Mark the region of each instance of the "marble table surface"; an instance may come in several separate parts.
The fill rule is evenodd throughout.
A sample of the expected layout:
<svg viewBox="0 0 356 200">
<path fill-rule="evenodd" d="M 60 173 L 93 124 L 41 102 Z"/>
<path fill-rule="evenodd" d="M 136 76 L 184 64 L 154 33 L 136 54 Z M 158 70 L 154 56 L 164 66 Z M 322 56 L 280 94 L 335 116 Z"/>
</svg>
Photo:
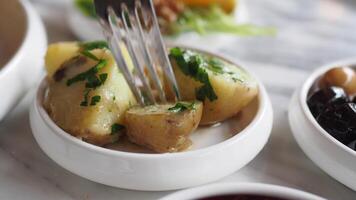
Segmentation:
<svg viewBox="0 0 356 200">
<path fill-rule="evenodd" d="M 249 11 L 249 19 L 254 23 L 266 25 L 272 25 L 278 28 L 279 34 L 273 38 L 239 38 L 228 36 L 207 36 L 202 38 L 194 37 L 186 41 L 192 45 L 222 53 L 234 59 L 241 61 L 262 80 L 266 86 L 272 101 L 274 110 L 274 125 L 270 140 L 257 157 L 249 164 L 237 172 L 218 182 L 254 182 L 269 183 L 287 186 L 307 191 L 329 199 L 350 200 L 356 198 L 356 193 L 338 182 L 319 169 L 313 162 L 309 160 L 296 143 L 290 130 L 287 119 L 287 110 L 290 98 L 293 92 L 303 81 L 313 69 L 323 64 L 340 59 L 353 56 L 356 51 L 356 34 L 352 34 L 356 27 L 356 2 L 351 0 L 287 0 L 283 1 L 267 0 L 246 0 Z M 106 186 L 92 182 L 77 176 L 60 167 L 45 155 L 39 147 L 33 137 L 29 126 L 28 109 L 33 97 L 32 89 L 14 110 L 0 124 L 0 199 L 11 200 L 33 199 L 37 200 L 58 199 L 94 200 L 99 199 L 122 199 L 147 200 L 156 199 L 172 192 L 145 192 L 125 190 Z M 33 0 L 34 5 L 42 17 L 46 25 L 50 42 L 76 39 L 65 22 L 65 8 L 62 3 L 40 0 Z"/>
</svg>

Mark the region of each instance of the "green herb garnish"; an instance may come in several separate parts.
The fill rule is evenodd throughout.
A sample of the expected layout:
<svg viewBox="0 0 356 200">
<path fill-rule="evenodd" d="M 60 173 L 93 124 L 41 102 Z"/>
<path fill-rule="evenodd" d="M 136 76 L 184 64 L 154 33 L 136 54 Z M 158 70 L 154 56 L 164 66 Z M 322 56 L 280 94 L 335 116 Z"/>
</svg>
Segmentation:
<svg viewBox="0 0 356 200">
<path fill-rule="evenodd" d="M 100 102 L 101 98 L 101 96 L 97 95 L 95 97 L 94 95 L 91 99 L 91 103 L 90 104 L 91 106 L 95 106 L 96 104 Z"/>
<path fill-rule="evenodd" d="M 120 132 L 124 130 L 125 130 L 125 126 L 124 126 L 116 123 L 112 125 L 111 128 L 111 134 L 115 134 Z"/>
<path fill-rule="evenodd" d="M 196 106 L 195 102 L 190 103 L 182 102 L 177 102 L 175 105 L 175 106 L 168 108 L 169 111 L 174 112 L 176 113 L 185 111 L 186 110 L 195 110 Z"/>
<path fill-rule="evenodd" d="M 67 80 L 66 84 L 68 85 L 66 86 L 70 86 L 75 83 L 82 81 L 86 81 L 85 86 L 86 89 L 84 93 L 84 99 L 80 104 L 80 106 L 88 106 L 89 102 L 88 101 L 89 97 L 89 93 L 94 89 L 104 84 L 107 78 L 107 73 L 100 74 L 99 76 L 95 75 L 107 64 L 107 60 L 99 60 L 98 64 L 88 70 L 77 75 Z M 89 105 L 94 106 L 100 101 L 101 97 L 99 96 L 93 96 Z"/>
<path fill-rule="evenodd" d="M 208 63 L 207 68 L 213 72 L 217 74 L 221 74 L 228 73 L 224 66 L 224 64 L 221 60 L 214 58 L 212 58 L 208 60 Z"/>
<path fill-rule="evenodd" d="M 96 49 L 109 49 L 108 45 L 109 44 L 105 41 L 97 40 L 99 41 L 96 41 L 80 43 L 80 48 L 81 46 L 82 51 L 90 51 Z"/>
<path fill-rule="evenodd" d="M 88 106 L 89 102 L 88 101 L 90 92 L 100 86 L 104 84 L 109 74 L 105 73 L 99 74 L 97 77 L 97 74 L 100 70 L 106 66 L 107 62 L 107 60 L 100 59 L 90 52 L 91 50 L 98 49 L 108 48 L 107 42 L 103 41 L 94 41 L 92 42 L 79 43 L 80 49 L 80 53 L 86 57 L 87 57 L 99 62 L 97 64 L 88 70 L 84 72 L 80 73 L 73 77 L 67 80 L 66 85 L 70 86 L 75 83 L 83 81 L 87 81 L 85 83 L 84 100 L 79 104 L 82 106 Z M 97 95 L 93 97 L 92 96 L 90 104 L 91 106 L 95 106 L 98 102 L 100 102 L 101 97 Z"/>
<path fill-rule="evenodd" d="M 84 106 L 82 107 L 88 106 L 88 102 L 89 94 L 91 91 L 90 89 L 86 89 L 84 93 L 84 99 L 80 104 L 80 106 Z"/>
<path fill-rule="evenodd" d="M 79 43 L 79 45 L 81 50 L 80 51 L 81 54 L 96 61 L 100 61 L 100 59 L 95 56 L 95 55 L 90 52 L 91 51 L 95 49 L 108 49 L 108 45 L 106 41 L 91 41 L 93 42 L 89 42 Z"/>
<path fill-rule="evenodd" d="M 84 15 L 92 18 L 96 18 L 96 13 L 94 5 L 93 0 L 75 0 L 75 5 Z"/>
<path fill-rule="evenodd" d="M 99 61 L 99 59 L 93 54 L 89 51 L 85 50 L 86 51 L 79 52 L 86 57 L 90 58 L 96 61 Z"/>
<path fill-rule="evenodd" d="M 175 61 L 181 70 L 184 74 L 193 78 L 197 81 L 201 82 L 203 85 L 199 88 L 197 88 L 196 93 L 196 98 L 199 100 L 204 101 L 207 97 L 210 101 L 214 101 L 218 98 L 209 80 L 209 76 L 204 67 L 207 63 L 206 63 L 201 55 L 188 50 L 182 50 L 181 48 L 175 47 L 170 50 L 170 54 L 169 57 Z"/>
<path fill-rule="evenodd" d="M 68 79 L 66 84 L 68 85 L 66 86 L 70 86 L 75 83 L 78 82 L 88 80 L 86 79 L 93 79 L 93 75 L 94 77 L 98 71 L 102 69 L 102 68 L 106 66 L 107 62 L 106 60 L 99 60 L 98 64 L 97 64 L 93 67 L 88 70 L 77 75 L 72 78 Z M 89 80 L 87 81 L 90 82 Z"/>
</svg>

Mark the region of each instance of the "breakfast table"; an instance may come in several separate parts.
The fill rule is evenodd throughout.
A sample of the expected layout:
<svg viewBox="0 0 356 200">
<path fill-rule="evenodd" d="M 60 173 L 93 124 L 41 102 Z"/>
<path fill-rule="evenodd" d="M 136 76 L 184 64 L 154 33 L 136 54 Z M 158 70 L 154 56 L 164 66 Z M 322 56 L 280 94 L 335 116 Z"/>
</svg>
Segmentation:
<svg viewBox="0 0 356 200">
<path fill-rule="evenodd" d="M 297 144 L 291 132 L 287 115 L 290 99 L 293 93 L 313 70 L 325 64 L 338 60 L 353 57 L 356 53 L 356 4 L 354 0 L 287 0 L 283 1 L 267 0 L 245 0 L 246 5 L 248 21 L 255 24 L 275 26 L 279 33 L 273 37 L 240 37 L 224 35 L 210 35 L 200 36 L 193 34 L 175 38 L 170 38 L 169 42 L 189 45 L 225 55 L 241 63 L 255 74 L 265 85 L 272 101 L 274 112 L 274 123 L 272 133 L 268 142 L 264 148 L 254 160 L 240 170 L 217 182 L 254 182 L 274 184 L 290 187 L 313 193 L 328 199 L 337 199 L 341 200 L 356 199 L 356 192 L 348 188 L 328 175 L 315 165 L 303 152 Z M 37 144 L 31 132 L 29 122 L 28 109 L 34 96 L 34 87 L 25 96 L 21 101 L 0 124 L 0 199 L 18 200 L 23 199 L 34 199 L 38 200 L 57 199 L 95 200 L 100 199 L 123 199 L 145 200 L 158 199 L 174 191 L 150 192 L 126 190 L 107 186 L 87 180 L 71 173 L 61 167 L 44 154 Z M 46 26 L 49 42 L 77 40 L 66 22 L 68 1 L 32 0 L 33 4 L 40 15 Z"/>
</svg>

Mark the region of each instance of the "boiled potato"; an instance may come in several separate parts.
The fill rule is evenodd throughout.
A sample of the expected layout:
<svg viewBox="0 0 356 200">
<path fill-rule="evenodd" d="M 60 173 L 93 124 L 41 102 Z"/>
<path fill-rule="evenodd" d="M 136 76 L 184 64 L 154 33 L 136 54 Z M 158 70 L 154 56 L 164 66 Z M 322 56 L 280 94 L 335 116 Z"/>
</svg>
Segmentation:
<svg viewBox="0 0 356 200">
<path fill-rule="evenodd" d="M 187 148 L 191 145 L 191 141 L 187 136 L 196 129 L 202 116 L 202 109 L 203 107 L 201 102 L 195 102 L 191 103 L 185 102 L 179 102 L 181 103 L 173 104 L 155 105 L 143 107 L 134 107 L 128 110 L 125 115 L 125 125 L 127 129 L 126 133 L 131 141 L 137 144 L 142 145 L 150 149 L 160 153 L 181 151 Z M 180 110 L 179 104 L 186 106 L 186 109 Z"/>
<path fill-rule="evenodd" d="M 202 118 L 200 124 L 203 125 L 211 124 L 222 121 L 235 115 L 239 112 L 255 98 L 258 92 L 258 84 L 247 72 L 238 67 L 219 58 L 201 54 L 190 50 L 186 50 L 178 48 L 173 48 L 170 53 L 170 57 L 178 84 L 179 90 L 183 100 L 190 101 L 196 99 L 203 101 L 204 106 Z M 167 93 L 171 93 L 167 87 L 166 88 Z"/>
<path fill-rule="evenodd" d="M 82 55 L 78 52 L 74 51 L 72 46 L 59 43 L 51 45 L 46 57 L 51 59 L 45 62 L 50 63 L 47 67 L 49 77 L 48 80 L 48 94 L 45 100 L 45 106 L 50 116 L 57 125 L 67 132 L 90 143 L 102 146 L 117 141 L 120 134 L 117 132 L 113 132 L 113 127 L 117 126 L 123 123 L 124 112 L 132 105 L 136 105 L 136 101 L 124 77 L 117 67 L 112 55 L 108 49 L 94 49 L 89 52 L 99 60 Z M 58 57 L 58 60 L 53 59 Z"/>
<path fill-rule="evenodd" d="M 79 50 L 80 48 L 78 44 L 78 42 L 60 42 L 62 43 L 57 43 L 49 45 L 47 51 L 45 58 L 45 66 L 47 71 L 48 77 L 52 77 L 55 73 L 61 66 L 64 62 L 69 60 L 75 56 L 79 54 Z"/>
</svg>

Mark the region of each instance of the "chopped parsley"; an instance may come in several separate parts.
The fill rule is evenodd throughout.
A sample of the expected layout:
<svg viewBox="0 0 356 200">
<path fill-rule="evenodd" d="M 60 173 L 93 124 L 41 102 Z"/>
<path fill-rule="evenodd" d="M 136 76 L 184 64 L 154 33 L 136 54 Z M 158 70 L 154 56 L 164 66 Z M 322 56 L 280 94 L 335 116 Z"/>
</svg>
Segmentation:
<svg viewBox="0 0 356 200">
<path fill-rule="evenodd" d="M 218 98 L 209 80 L 209 77 L 204 65 L 208 65 L 202 56 L 202 55 L 196 53 L 188 50 L 183 50 L 180 48 L 176 47 L 171 49 L 169 57 L 175 61 L 183 73 L 193 78 L 203 84 L 202 86 L 196 89 L 196 99 L 203 101 L 207 98 L 212 102 Z"/>
<path fill-rule="evenodd" d="M 81 43 L 79 44 L 83 52 L 84 51 L 90 51 L 96 49 L 109 49 L 108 45 L 109 44 L 105 41 L 98 40 L 98 41 L 87 42 Z"/>
<path fill-rule="evenodd" d="M 98 58 L 93 54 L 89 51 L 96 49 L 108 49 L 108 45 L 106 41 L 92 41 L 94 42 L 89 42 L 79 43 L 80 49 L 81 49 L 80 52 L 81 54 L 96 61 L 100 61 L 100 59 Z"/>
<path fill-rule="evenodd" d="M 194 110 L 196 109 L 196 105 L 195 102 L 190 103 L 184 102 L 177 102 L 175 105 L 175 106 L 168 108 L 168 111 L 176 113 L 185 111 L 186 110 Z"/>
<path fill-rule="evenodd" d="M 116 123 L 112 125 L 111 128 L 111 134 L 116 134 L 121 132 L 121 131 L 125 130 L 125 126 L 124 126 L 120 124 Z"/>
<path fill-rule="evenodd" d="M 84 106 L 82 107 L 88 106 L 88 102 L 89 94 L 91 90 L 90 89 L 86 89 L 84 93 L 84 99 L 80 104 L 80 106 Z"/>
<path fill-rule="evenodd" d="M 91 106 L 95 106 L 96 104 L 100 102 L 101 98 L 101 96 L 97 95 L 95 97 L 94 95 L 91 99 L 91 103 L 90 104 Z"/>
<path fill-rule="evenodd" d="M 227 73 L 226 69 L 223 67 L 224 63 L 222 63 L 222 61 L 218 59 L 214 58 L 213 58 L 208 61 L 208 63 L 207 68 L 213 72 L 217 74 L 222 74 Z"/>
<path fill-rule="evenodd" d="M 67 80 L 67 86 L 70 86 L 75 83 L 78 82 L 87 80 L 89 82 L 93 81 L 93 76 L 96 76 L 96 73 L 104 67 L 106 66 L 107 62 L 106 60 L 99 60 L 98 64 L 97 64 L 93 67 L 88 70 L 77 75 Z M 98 80 L 100 80 L 99 78 Z"/>
<path fill-rule="evenodd" d="M 100 59 L 90 52 L 91 50 L 95 49 L 99 49 L 106 48 L 108 47 L 106 42 L 100 41 L 96 41 L 94 42 L 80 43 L 79 45 L 81 49 L 80 52 L 84 57 L 90 58 L 96 61 L 98 61 L 98 63 L 91 68 L 84 72 L 80 73 L 73 77 L 67 80 L 66 85 L 70 86 L 78 82 L 86 81 L 85 82 L 84 100 L 80 103 L 80 106 L 89 106 L 87 105 L 94 106 L 101 101 L 101 96 L 97 95 L 93 96 L 90 101 L 90 105 L 89 102 L 89 95 L 91 91 L 104 84 L 107 78 L 108 78 L 108 74 L 104 73 L 97 75 L 100 70 L 104 68 L 107 64 L 107 60 Z"/>
<path fill-rule="evenodd" d="M 90 58 L 96 61 L 99 61 L 99 58 L 98 58 L 93 54 L 89 51 L 85 50 L 81 52 L 80 53 L 86 57 Z"/>
</svg>

